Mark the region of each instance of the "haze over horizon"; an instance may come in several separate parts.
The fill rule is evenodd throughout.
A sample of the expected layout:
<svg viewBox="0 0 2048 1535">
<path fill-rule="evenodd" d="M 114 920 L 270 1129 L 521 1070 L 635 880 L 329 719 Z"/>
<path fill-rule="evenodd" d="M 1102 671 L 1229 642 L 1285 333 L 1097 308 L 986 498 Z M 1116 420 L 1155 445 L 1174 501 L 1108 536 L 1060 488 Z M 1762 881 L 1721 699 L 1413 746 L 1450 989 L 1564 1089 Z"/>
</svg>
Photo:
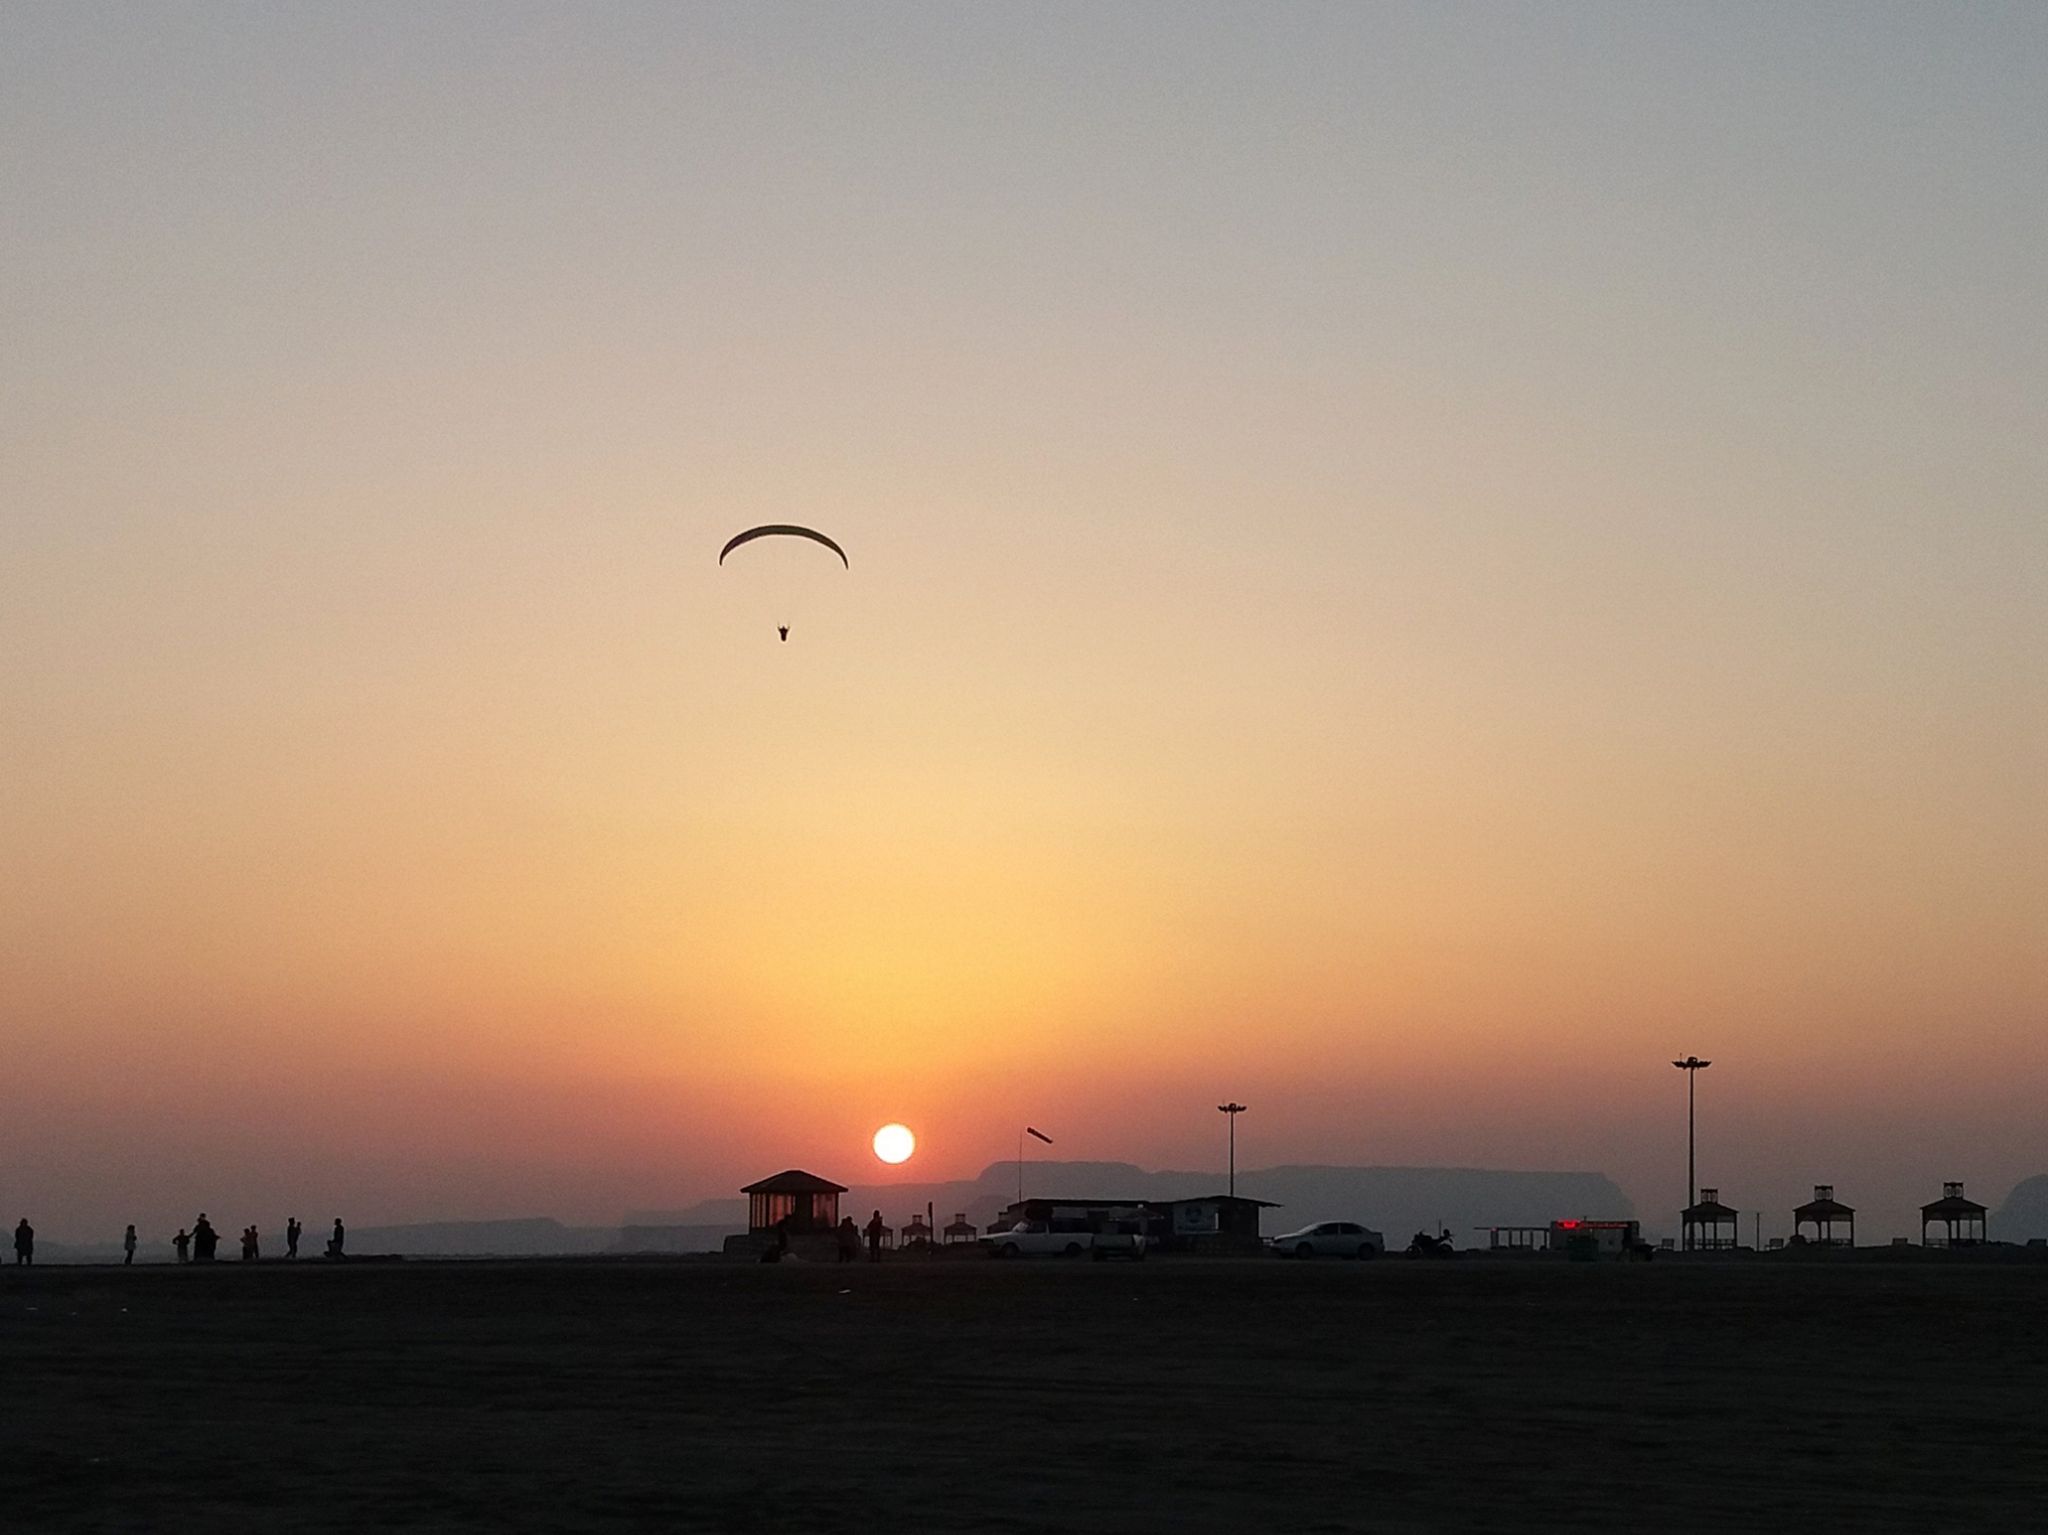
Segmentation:
<svg viewBox="0 0 2048 1535">
<path fill-rule="evenodd" d="M 0 7 L 0 1030 L 0 1213 L 81 1242 L 161 1219 L 596 1217 L 720 1196 L 785 1165 L 878 1182 L 868 1135 L 899 1119 L 921 1140 L 904 1178 L 970 1177 L 1038 1123 L 1064 1158 L 1221 1168 L 1224 1100 L 1244 1101 L 1238 1162 L 1482 1166 L 1606 1172 L 1660 1226 L 1685 1186 L 1684 1081 L 1671 1059 L 1700 1054 L 1700 1178 L 1741 1209 L 1782 1212 L 1827 1181 L 1883 1235 L 1954 1177 L 1986 1204 L 2048 1165 L 2048 808 L 2048 431 L 2048 10 L 2025 6 L 713 7 L 477 5 L 238 9 L 82 4 Z M 733 531 L 786 520 L 829 529 L 851 569 L 715 565 Z"/>
</svg>

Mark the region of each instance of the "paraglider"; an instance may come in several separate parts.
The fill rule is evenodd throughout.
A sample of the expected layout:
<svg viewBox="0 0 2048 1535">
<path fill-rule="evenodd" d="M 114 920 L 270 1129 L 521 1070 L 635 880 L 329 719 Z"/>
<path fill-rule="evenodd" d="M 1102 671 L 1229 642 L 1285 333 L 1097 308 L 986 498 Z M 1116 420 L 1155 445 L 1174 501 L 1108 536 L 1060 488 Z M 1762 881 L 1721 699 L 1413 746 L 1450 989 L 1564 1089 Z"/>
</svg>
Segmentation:
<svg viewBox="0 0 2048 1535">
<path fill-rule="evenodd" d="M 758 526 L 739 533 L 728 540 L 719 553 L 718 563 L 722 566 L 733 551 L 750 542 L 767 537 L 789 537 L 813 541 L 829 550 L 840 558 L 844 567 L 850 570 L 850 562 L 843 548 L 830 537 L 816 530 L 799 525 L 776 524 Z M 781 641 L 787 643 L 790 625 L 782 624 L 777 626 Z"/>
</svg>

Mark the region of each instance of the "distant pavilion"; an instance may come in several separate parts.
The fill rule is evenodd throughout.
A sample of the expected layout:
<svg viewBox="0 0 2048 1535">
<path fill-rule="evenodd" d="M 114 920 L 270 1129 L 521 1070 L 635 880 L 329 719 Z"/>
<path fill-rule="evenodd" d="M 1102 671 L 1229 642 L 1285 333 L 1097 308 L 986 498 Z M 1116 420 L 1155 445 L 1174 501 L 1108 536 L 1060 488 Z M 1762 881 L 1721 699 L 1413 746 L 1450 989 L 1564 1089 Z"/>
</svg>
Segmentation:
<svg viewBox="0 0 2048 1535">
<path fill-rule="evenodd" d="M 1738 1244 L 1739 1211 L 1719 1202 L 1717 1188 L 1701 1188 L 1698 1202 L 1682 1211 L 1682 1246 L 1684 1250 L 1733 1250 Z M 1726 1235 L 1721 1234 L 1723 1226 L 1727 1228 Z"/>
<path fill-rule="evenodd" d="M 1810 1222 L 1816 1227 L 1815 1244 L 1825 1246 L 1854 1246 L 1854 1209 L 1834 1199 L 1833 1185 L 1816 1184 L 1812 1200 L 1795 1208 L 1794 1236 L 1799 1237 L 1803 1224 Z M 1847 1222 L 1848 1234 L 1845 1239 L 1834 1236 L 1834 1224 L 1843 1221 Z"/>
<path fill-rule="evenodd" d="M 801 1170 L 788 1170 L 745 1187 L 740 1191 L 749 1197 L 749 1232 L 771 1232 L 785 1220 L 790 1234 L 830 1230 L 839 1224 L 839 1196 L 847 1191 L 846 1187 Z"/>
<path fill-rule="evenodd" d="M 1922 1206 L 1922 1246 L 1935 1245 L 1928 1239 L 1928 1227 L 1935 1222 L 1942 1222 L 1947 1230 L 1945 1238 L 1939 1245 L 1952 1247 L 1987 1241 L 1987 1207 L 1964 1197 L 1961 1180 L 1943 1183 L 1944 1194 L 1941 1199 Z"/>
<path fill-rule="evenodd" d="M 967 1220 L 964 1212 L 958 1212 L 950 1223 L 945 1226 L 943 1234 L 945 1245 L 971 1244 L 977 1240 L 978 1228 Z"/>
</svg>

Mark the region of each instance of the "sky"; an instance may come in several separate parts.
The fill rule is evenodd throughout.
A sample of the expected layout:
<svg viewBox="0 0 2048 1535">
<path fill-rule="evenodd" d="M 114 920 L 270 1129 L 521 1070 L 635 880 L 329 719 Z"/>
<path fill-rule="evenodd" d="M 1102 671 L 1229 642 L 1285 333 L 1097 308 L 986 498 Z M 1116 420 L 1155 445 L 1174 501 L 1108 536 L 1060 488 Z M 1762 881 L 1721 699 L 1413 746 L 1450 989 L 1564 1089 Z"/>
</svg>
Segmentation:
<svg viewBox="0 0 2048 1535">
<path fill-rule="evenodd" d="M 1987 1203 L 2048 1165 L 2048 684 L 2040 622 L 2048 589 L 2048 13 L 2036 5 L 99 5 L 0 4 L 0 1209 L 75 1241 L 221 1218 L 385 1221 L 674 1208 L 790 1165 L 869 1183 L 873 1127 L 901 1119 L 922 1141 L 904 1177 L 971 1177 L 1035 1123 L 1071 1158 L 1221 1168 L 1224 1099 L 1240 1100 L 1239 1161 L 1603 1170 L 1656 1227 L 1686 1192 L 1683 1054 L 1700 1054 L 1700 1181 L 1783 1231 L 1813 1182 L 1831 1182 L 1881 1240 L 1954 1178 Z M 726 537 L 766 521 L 816 524 L 848 549 L 757 543 L 717 564 Z"/>
</svg>

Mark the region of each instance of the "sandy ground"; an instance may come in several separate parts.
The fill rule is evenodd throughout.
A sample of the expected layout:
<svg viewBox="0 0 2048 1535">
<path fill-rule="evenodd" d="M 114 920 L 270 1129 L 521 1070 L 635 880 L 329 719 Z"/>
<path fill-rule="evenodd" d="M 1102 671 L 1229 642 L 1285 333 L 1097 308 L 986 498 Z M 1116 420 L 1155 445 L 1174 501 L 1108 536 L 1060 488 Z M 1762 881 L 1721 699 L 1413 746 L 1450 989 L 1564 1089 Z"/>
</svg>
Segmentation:
<svg viewBox="0 0 2048 1535">
<path fill-rule="evenodd" d="M 8 1529 L 164 1529 L 203 1526 L 777 1530 L 1245 1530 L 1812 1527 L 1862 1530 L 2048 1528 L 2048 1265 L 1420 1263 L 910 1264 L 856 1267 L 638 1262 L 11 1270 L 0 1276 L 0 1525 Z"/>
</svg>

